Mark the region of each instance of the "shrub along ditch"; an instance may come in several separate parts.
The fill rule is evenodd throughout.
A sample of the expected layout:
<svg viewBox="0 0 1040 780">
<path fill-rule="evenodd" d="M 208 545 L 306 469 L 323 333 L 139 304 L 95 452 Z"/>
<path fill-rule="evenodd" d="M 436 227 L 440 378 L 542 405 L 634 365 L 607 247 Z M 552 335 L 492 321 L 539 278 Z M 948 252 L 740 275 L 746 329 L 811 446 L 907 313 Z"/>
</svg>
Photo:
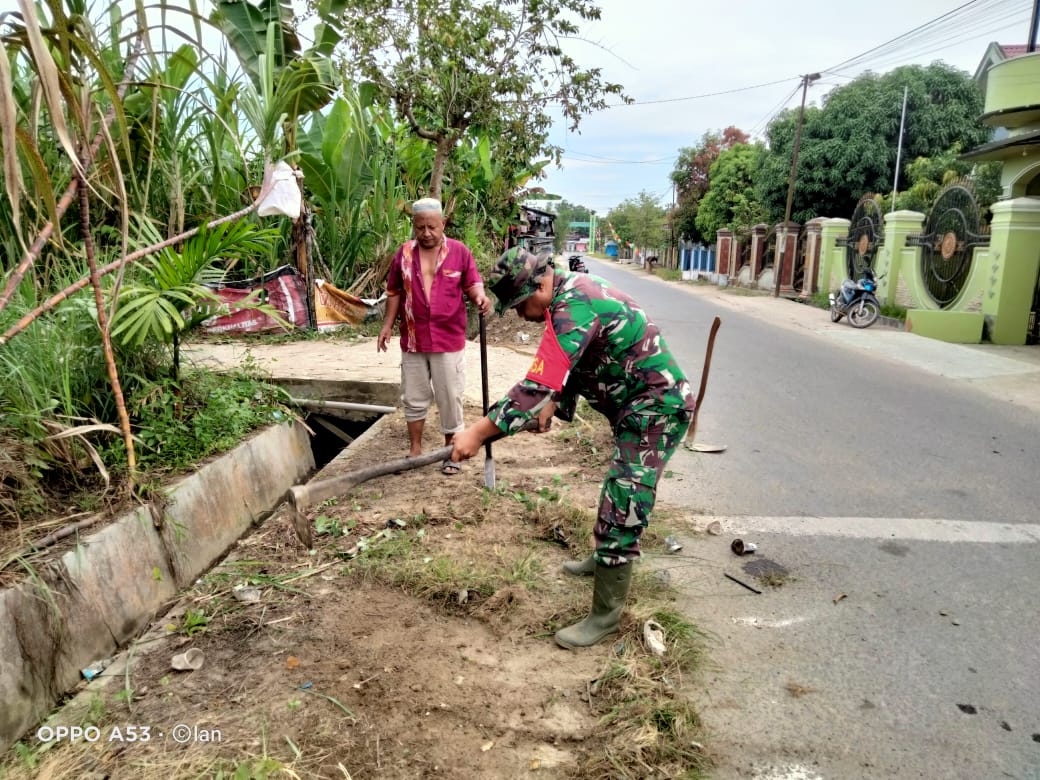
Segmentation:
<svg viewBox="0 0 1040 780">
<path fill-rule="evenodd" d="M 15 379 L 0 386 L 0 453 L 0 526 L 29 525 L 76 510 L 95 511 L 120 496 L 128 480 L 125 444 L 114 426 L 98 421 L 113 419 L 110 387 L 91 372 L 93 366 L 103 373 L 98 347 L 78 339 L 75 322 L 79 307 L 68 306 L 64 316 L 47 321 L 0 351 L 0 371 Z M 233 448 L 247 434 L 266 425 L 286 421 L 292 416 L 284 390 L 265 382 L 248 369 L 229 375 L 190 369 L 174 380 L 161 367 L 159 350 L 144 350 L 126 356 L 122 373 L 126 398 L 137 446 L 137 484 L 145 491 L 174 472 L 192 467 L 207 458 Z"/>
</svg>

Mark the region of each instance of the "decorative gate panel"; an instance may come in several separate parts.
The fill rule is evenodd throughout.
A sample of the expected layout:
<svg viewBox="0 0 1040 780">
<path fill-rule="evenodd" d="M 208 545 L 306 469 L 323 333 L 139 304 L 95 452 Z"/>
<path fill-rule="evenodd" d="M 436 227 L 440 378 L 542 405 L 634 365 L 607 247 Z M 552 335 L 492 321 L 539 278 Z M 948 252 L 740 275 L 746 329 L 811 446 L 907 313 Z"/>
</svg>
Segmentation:
<svg viewBox="0 0 1040 780">
<path fill-rule="evenodd" d="M 793 289 L 802 292 L 805 279 L 806 264 L 808 248 L 808 242 L 807 240 L 809 231 L 803 226 L 798 236 L 793 259 L 792 284 Z"/>
<path fill-rule="evenodd" d="M 923 234 L 907 237 L 907 245 L 921 247 L 921 272 L 927 294 L 942 309 L 950 308 L 960 295 L 970 276 L 975 247 L 989 245 L 989 234 L 982 229 L 981 213 L 970 184 L 956 181 L 941 191 L 928 214 Z"/>
<path fill-rule="evenodd" d="M 846 272 L 848 279 L 861 279 L 864 269 L 869 268 L 873 270 L 877 249 L 884 241 L 884 222 L 882 212 L 874 194 L 866 194 L 858 202 L 851 219 L 847 236 L 839 241 L 839 245 L 844 245 L 846 249 Z"/>
</svg>

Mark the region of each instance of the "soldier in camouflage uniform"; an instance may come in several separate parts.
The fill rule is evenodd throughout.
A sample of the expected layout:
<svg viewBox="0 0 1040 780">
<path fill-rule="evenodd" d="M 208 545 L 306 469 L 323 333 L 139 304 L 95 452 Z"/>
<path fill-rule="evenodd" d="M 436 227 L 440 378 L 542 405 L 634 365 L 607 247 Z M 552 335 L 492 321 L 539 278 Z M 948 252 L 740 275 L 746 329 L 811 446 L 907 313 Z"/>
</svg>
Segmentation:
<svg viewBox="0 0 1040 780">
<path fill-rule="evenodd" d="M 666 464 L 688 428 L 694 407 L 693 391 L 656 326 L 632 298 L 598 277 L 553 268 L 550 255 L 537 256 L 519 247 L 503 253 L 489 279 L 500 316 L 511 307 L 525 320 L 546 323 L 537 355 L 526 376 L 478 422 L 454 436 L 453 461 L 473 457 L 486 439 L 500 431 L 515 434 L 530 420 L 537 419 L 539 433 L 548 430 L 552 416 L 571 420 L 579 394 L 609 419 L 617 446 L 603 483 L 594 535 L 597 548 L 587 560 L 564 563 L 566 573 L 595 576 L 593 608 L 587 619 L 556 632 L 556 642 L 567 649 L 594 644 L 617 630 L 631 578 L 633 561 L 640 557 L 639 541 L 655 502 L 657 484 Z"/>
</svg>

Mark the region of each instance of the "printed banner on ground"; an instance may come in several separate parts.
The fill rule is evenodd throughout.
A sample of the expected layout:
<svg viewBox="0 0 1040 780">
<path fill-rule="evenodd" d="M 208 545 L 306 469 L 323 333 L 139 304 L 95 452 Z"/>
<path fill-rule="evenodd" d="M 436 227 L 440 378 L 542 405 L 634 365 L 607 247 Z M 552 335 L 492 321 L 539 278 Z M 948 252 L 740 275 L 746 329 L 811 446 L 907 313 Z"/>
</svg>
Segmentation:
<svg viewBox="0 0 1040 780">
<path fill-rule="evenodd" d="M 306 284 L 293 267 L 287 265 L 278 268 L 259 278 L 237 282 L 230 282 L 212 287 L 221 302 L 218 314 L 204 321 L 201 326 L 204 331 L 210 333 L 258 333 L 285 330 L 287 326 L 263 311 L 241 307 L 243 303 L 264 303 L 275 309 L 290 327 L 307 327 Z"/>
</svg>

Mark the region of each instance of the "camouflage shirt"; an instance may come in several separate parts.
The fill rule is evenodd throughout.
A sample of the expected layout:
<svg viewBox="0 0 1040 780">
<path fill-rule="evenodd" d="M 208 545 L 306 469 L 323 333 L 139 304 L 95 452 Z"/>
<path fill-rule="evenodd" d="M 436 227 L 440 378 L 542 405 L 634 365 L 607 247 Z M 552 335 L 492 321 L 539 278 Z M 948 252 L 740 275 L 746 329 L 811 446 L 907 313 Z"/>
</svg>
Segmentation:
<svg viewBox="0 0 1040 780">
<path fill-rule="evenodd" d="M 673 415 L 682 410 L 692 413 L 695 399 L 691 387 L 656 326 L 632 298 L 598 277 L 554 269 L 553 296 L 549 306 L 552 328 L 569 368 L 561 392 L 527 377 L 513 387 L 506 396 L 488 410 L 488 417 L 502 430 L 508 433 L 516 432 L 551 400 L 558 402 L 557 416 L 571 420 L 578 395 L 584 396 L 593 408 L 606 416 L 613 427 L 629 414 Z M 539 355 L 545 347 L 546 333 Z"/>
</svg>

